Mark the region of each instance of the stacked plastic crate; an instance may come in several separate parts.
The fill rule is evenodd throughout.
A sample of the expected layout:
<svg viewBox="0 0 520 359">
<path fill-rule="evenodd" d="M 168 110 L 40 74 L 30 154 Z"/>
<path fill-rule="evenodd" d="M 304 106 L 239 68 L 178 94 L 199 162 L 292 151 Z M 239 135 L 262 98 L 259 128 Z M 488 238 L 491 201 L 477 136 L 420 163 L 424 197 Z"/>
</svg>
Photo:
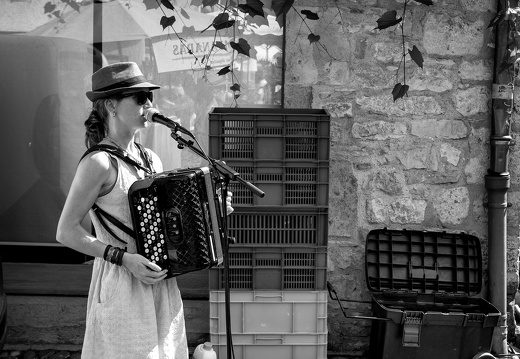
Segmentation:
<svg viewBox="0 0 520 359">
<path fill-rule="evenodd" d="M 327 335 L 327 291 L 326 283 L 328 214 L 330 115 L 324 110 L 278 109 L 216 108 L 210 114 L 210 156 L 224 161 L 245 179 L 266 193 L 264 197 L 256 196 L 240 183 L 232 182 L 229 190 L 233 192 L 233 206 L 235 211 L 228 219 L 228 234 L 237 240 L 229 249 L 229 273 L 231 329 L 235 359 L 275 358 L 282 359 L 326 359 Z M 224 268 L 210 269 L 210 337 L 219 358 L 226 358 L 226 343 Z"/>
</svg>

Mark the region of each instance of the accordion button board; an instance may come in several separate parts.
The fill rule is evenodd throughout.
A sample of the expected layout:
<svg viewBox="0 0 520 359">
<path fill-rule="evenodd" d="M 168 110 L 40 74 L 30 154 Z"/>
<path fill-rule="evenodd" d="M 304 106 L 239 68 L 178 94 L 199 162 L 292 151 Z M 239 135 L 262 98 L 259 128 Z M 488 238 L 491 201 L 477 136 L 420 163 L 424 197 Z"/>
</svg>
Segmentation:
<svg viewBox="0 0 520 359">
<path fill-rule="evenodd" d="M 136 239 L 137 248 L 139 253 L 162 268 L 168 270 L 167 278 L 220 265 L 223 260 L 222 245 L 221 218 L 218 198 L 216 194 L 212 172 L 206 167 L 164 172 L 135 182 L 128 191 L 129 201 Z"/>
</svg>

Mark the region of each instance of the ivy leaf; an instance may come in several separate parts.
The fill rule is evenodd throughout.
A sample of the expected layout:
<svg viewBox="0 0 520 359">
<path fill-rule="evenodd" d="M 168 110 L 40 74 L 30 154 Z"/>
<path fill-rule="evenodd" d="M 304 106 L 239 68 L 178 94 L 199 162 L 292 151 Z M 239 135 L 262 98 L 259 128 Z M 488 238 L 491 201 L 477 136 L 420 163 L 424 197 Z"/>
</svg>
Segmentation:
<svg viewBox="0 0 520 359">
<path fill-rule="evenodd" d="M 165 16 L 162 16 L 160 22 L 163 28 L 163 30 L 170 26 L 171 26 L 175 23 L 176 19 L 173 15 L 169 17 Z"/>
<path fill-rule="evenodd" d="M 225 50 L 226 50 L 226 45 L 220 41 L 216 41 L 214 44 L 214 46 L 220 49 Z"/>
<path fill-rule="evenodd" d="M 186 12 L 184 8 L 181 8 L 180 11 L 181 15 L 185 18 L 189 20 L 190 18 L 189 14 Z"/>
<path fill-rule="evenodd" d="M 240 85 L 238 83 L 234 83 L 230 88 L 230 90 L 235 91 L 240 91 Z"/>
<path fill-rule="evenodd" d="M 407 85 L 403 85 L 400 83 L 399 83 L 395 85 L 392 91 L 393 98 L 394 102 L 398 99 L 403 97 L 406 95 L 409 88 L 409 86 Z"/>
<path fill-rule="evenodd" d="M 247 0 L 247 3 L 238 5 L 237 8 L 243 12 L 250 15 L 252 17 L 258 16 L 265 17 L 265 16 L 263 8 L 263 3 L 259 0 Z"/>
<path fill-rule="evenodd" d="M 272 9 L 275 13 L 276 17 L 278 17 L 283 14 L 287 14 L 287 13 L 291 8 L 294 2 L 294 0 L 273 0 L 271 6 Z"/>
<path fill-rule="evenodd" d="M 397 12 L 395 10 L 391 10 L 384 13 L 377 21 L 378 25 L 378 26 L 375 28 L 380 30 L 399 24 L 402 20 L 402 18 L 397 19 L 396 16 L 397 16 Z"/>
<path fill-rule="evenodd" d="M 174 9 L 174 7 L 169 0 L 161 0 L 162 5 L 163 5 L 167 8 L 173 11 Z"/>
<path fill-rule="evenodd" d="M 63 1 L 74 10 L 78 12 L 80 12 L 80 5 L 75 1 L 69 0 Z"/>
<path fill-rule="evenodd" d="M 202 6 L 204 7 L 209 6 L 213 6 L 218 4 L 219 2 L 219 0 L 203 0 L 202 2 Z"/>
<path fill-rule="evenodd" d="M 236 51 L 249 57 L 250 55 L 251 46 L 249 44 L 245 39 L 241 38 L 240 37 L 238 43 L 236 42 L 230 42 L 230 46 Z"/>
<path fill-rule="evenodd" d="M 146 6 L 146 10 L 151 10 L 156 9 L 160 7 L 159 3 L 155 0 L 144 0 L 143 2 L 145 5 Z"/>
<path fill-rule="evenodd" d="M 312 20 L 318 20 L 319 18 L 318 14 L 313 12 L 309 10 L 302 10 L 301 13 L 306 16 L 307 19 Z"/>
<path fill-rule="evenodd" d="M 312 33 L 308 35 L 308 40 L 309 40 L 311 44 L 315 42 L 319 42 L 320 38 L 320 35 L 316 35 Z"/>
<path fill-rule="evenodd" d="M 53 13 L 56 8 L 56 5 L 52 4 L 51 2 L 47 2 L 44 6 L 44 14 L 51 13 Z"/>
<path fill-rule="evenodd" d="M 195 28 L 192 24 L 192 26 L 184 26 L 182 30 L 182 32 L 183 36 L 188 37 L 190 36 L 194 36 L 198 34 L 198 30 L 197 32 Z"/>
<path fill-rule="evenodd" d="M 222 13 L 218 15 L 217 15 L 213 21 L 212 25 L 216 30 L 220 30 L 234 26 L 235 20 L 231 19 L 230 21 L 228 13 Z"/>
<path fill-rule="evenodd" d="M 498 67 L 497 72 L 499 74 L 505 71 L 510 71 L 516 61 L 516 58 L 513 53 L 506 61 L 502 61 Z"/>
<path fill-rule="evenodd" d="M 217 75 L 221 76 L 226 74 L 230 72 L 231 72 L 230 67 L 229 65 L 228 65 L 217 72 Z"/>
<path fill-rule="evenodd" d="M 428 6 L 433 5 L 433 4 L 432 0 L 415 0 L 415 1 Z"/>
<path fill-rule="evenodd" d="M 418 48 L 414 45 L 411 51 L 410 48 L 408 51 L 412 59 L 421 69 L 423 68 L 423 64 L 424 62 L 422 54 Z"/>
<path fill-rule="evenodd" d="M 504 11 L 500 11 L 500 12 L 495 15 L 495 16 L 491 21 L 488 26 L 488 28 L 493 27 L 499 23 L 505 18 L 505 14 Z"/>
</svg>

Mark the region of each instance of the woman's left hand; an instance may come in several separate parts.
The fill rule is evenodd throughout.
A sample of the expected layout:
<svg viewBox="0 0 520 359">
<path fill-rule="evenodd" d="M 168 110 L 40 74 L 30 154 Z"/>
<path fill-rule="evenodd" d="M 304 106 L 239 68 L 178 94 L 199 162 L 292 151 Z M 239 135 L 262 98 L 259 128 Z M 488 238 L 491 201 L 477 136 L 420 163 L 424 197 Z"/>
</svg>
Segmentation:
<svg viewBox="0 0 520 359">
<path fill-rule="evenodd" d="M 232 193 L 231 191 L 227 191 L 226 202 L 226 214 L 229 215 L 232 213 L 233 213 L 234 209 L 231 204 L 232 200 Z M 219 200 L 219 201 L 222 205 L 221 191 L 222 190 L 218 189 L 217 192 Z"/>
<path fill-rule="evenodd" d="M 227 193 L 226 202 L 226 209 L 227 215 L 231 215 L 229 214 L 233 213 L 234 209 L 231 204 L 232 200 L 232 192 L 228 191 Z"/>
</svg>

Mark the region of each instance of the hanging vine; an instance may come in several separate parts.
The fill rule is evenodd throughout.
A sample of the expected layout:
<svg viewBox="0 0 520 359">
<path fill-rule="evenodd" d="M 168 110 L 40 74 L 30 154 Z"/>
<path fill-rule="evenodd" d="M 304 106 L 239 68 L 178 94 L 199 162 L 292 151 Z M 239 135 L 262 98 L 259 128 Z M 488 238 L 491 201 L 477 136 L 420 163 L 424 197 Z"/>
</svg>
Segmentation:
<svg viewBox="0 0 520 359">
<path fill-rule="evenodd" d="M 396 83 L 393 88 L 392 93 L 394 102 L 398 99 L 403 97 L 408 94 L 409 87 L 406 83 L 406 57 L 409 56 L 422 70 L 424 61 L 422 54 L 418 48 L 414 45 L 412 49 L 406 49 L 404 27 L 407 9 L 407 7 L 411 0 L 406 0 L 404 3 L 401 17 L 397 17 L 397 10 L 386 11 L 377 21 L 377 29 L 380 30 L 386 29 L 395 26 L 399 26 L 401 33 L 401 42 L 402 54 L 400 63 L 396 72 Z M 433 4 L 432 0 L 412 0 L 428 6 L 434 5 Z M 402 66 L 402 82 L 399 80 L 401 71 L 401 64 Z"/>
<path fill-rule="evenodd" d="M 207 79 L 207 71 L 213 70 L 212 61 L 212 56 L 219 51 L 232 51 L 231 62 L 223 66 L 216 72 L 218 76 L 231 76 L 231 85 L 229 89 L 233 92 L 234 105 L 242 93 L 239 80 L 235 73 L 235 62 L 238 55 L 253 57 L 255 53 L 248 41 L 241 34 L 238 28 L 242 28 L 257 17 L 265 19 L 267 15 L 274 15 L 280 27 L 284 27 L 284 19 L 289 11 L 295 11 L 308 31 L 307 39 L 310 45 L 317 47 L 318 51 L 324 53 L 332 60 L 334 59 L 322 42 L 320 34 L 314 33 L 307 22 L 320 20 L 319 14 L 310 10 L 305 9 L 298 12 L 294 5 L 295 0 L 273 0 L 267 6 L 260 0 L 245 0 L 245 3 L 239 3 L 235 0 L 227 0 L 221 5 L 222 0 L 183 0 L 187 4 L 218 9 L 218 14 L 207 28 L 201 31 L 201 34 L 208 30 L 214 31 L 213 40 L 210 50 L 201 57 L 197 56 L 188 45 L 186 40 L 174 28 L 174 23 L 190 17 L 178 3 L 182 0 L 142 0 L 147 10 L 160 8 L 163 14 L 158 21 L 164 30 L 171 28 L 186 53 L 193 57 L 194 70 L 203 71 L 203 78 Z M 409 56 L 419 67 L 423 69 L 423 60 L 422 53 L 415 45 L 410 49 L 406 49 L 404 27 L 408 4 L 413 1 L 428 6 L 434 5 L 432 0 L 405 0 L 402 11 L 399 18 L 396 10 L 387 11 L 378 19 L 376 29 L 381 30 L 398 26 L 400 30 L 402 53 L 401 60 L 396 73 L 396 82 L 391 93 L 394 101 L 407 95 L 409 88 L 406 82 L 406 57 Z M 62 16 L 67 7 L 79 12 L 84 4 L 90 4 L 93 0 L 80 2 L 73 0 L 50 0 L 44 7 L 44 12 L 50 16 L 63 20 Z M 227 44 L 220 40 L 219 32 L 232 29 L 232 40 Z M 338 0 L 334 0 L 340 14 Z M 63 5 L 60 10 L 58 3 Z"/>
</svg>

